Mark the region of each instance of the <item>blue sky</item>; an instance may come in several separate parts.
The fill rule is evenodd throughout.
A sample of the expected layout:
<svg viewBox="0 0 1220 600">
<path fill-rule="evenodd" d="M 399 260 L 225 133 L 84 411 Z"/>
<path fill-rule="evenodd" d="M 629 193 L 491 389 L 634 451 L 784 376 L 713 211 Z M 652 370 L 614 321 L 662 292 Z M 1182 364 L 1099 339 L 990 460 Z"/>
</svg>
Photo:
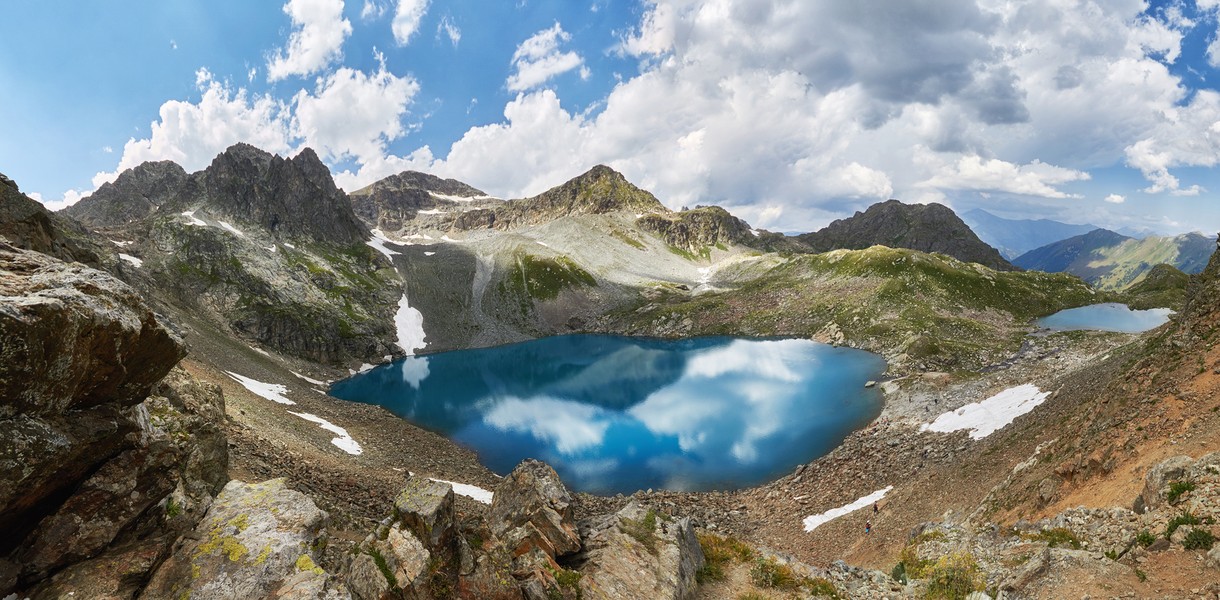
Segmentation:
<svg viewBox="0 0 1220 600">
<path fill-rule="evenodd" d="M 9 0 L 1 10 L 10 25 L 0 40 L 0 111 L 7 119 L 0 145 L 0 170 L 54 208 L 71 202 L 143 160 L 172 159 L 195 171 L 230 144 L 243 140 L 285 156 L 313 146 L 349 191 L 406 168 L 459 178 L 500 197 L 535 194 L 601 163 L 610 164 L 672 207 L 720 204 L 757 226 L 783 231 L 808 231 L 885 198 L 948 204 L 958 210 L 982 208 L 1010 218 L 1043 218 L 1172 232 L 1220 230 L 1220 94 L 1218 0 L 1143 3 L 1137 0 L 1054 1 L 918 0 L 896 4 L 883 0 L 602 0 L 596 1 L 350 0 L 103 2 L 99 0 Z"/>
</svg>

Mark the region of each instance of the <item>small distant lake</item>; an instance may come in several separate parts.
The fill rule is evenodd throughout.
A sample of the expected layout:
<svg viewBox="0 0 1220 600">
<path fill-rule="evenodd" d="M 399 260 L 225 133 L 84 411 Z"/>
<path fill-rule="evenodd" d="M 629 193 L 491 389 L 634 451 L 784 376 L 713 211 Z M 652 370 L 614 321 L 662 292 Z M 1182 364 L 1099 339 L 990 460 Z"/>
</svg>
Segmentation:
<svg viewBox="0 0 1220 600">
<path fill-rule="evenodd" d="M 569 335 L 491 348 L 456 351 L 403 359 L 334 384 L 330 394 L 346 400 L 381 405 L 409 421 L 442 434 L 476 451 L 482 463 L 501 475 L 529 456 L 551 464 L 570 488 L 600 494 L 627 493 L 646 488 L 680 490 L 733 489 L 767 482 L 833 449 L 849 434 L 881 414 L 881 391 L 863 387 L 886 370 L 885 360 L 875 354 L 798 339 L 755 340 L 724 337 L 666 340 L 594 335 Z"/>
<path fill-rule="evenodd" d="M 1157 308 L 1146 310 L 1132 310 L 1126 305 L 1115 303 L 1106 303 L 1064 310 L 1038 320 L 1037 324 L 1042 327 L 1059 331 L 1094 330 L 1128 333 L 1138 333 L 1150 330 L 1166 323 L 1173 311 L 1166 308 Z"/>
</svg>

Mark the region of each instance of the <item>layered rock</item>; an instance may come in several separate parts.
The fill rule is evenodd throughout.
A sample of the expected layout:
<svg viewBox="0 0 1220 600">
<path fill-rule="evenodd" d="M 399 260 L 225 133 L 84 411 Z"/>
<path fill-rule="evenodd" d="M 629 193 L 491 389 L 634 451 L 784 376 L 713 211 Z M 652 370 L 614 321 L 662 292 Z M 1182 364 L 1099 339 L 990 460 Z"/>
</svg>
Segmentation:
<svg viewBox="0 0 1220 600">
<path fill-rule="evenodd" d="M 906 205 L 894 199 L 874 205 L 846 219 L 837 220 L 819 231 L 801 235 L 797 238 L 818 253 L 839 249 L 863 249 L 876 245 L 917 250 L 923 252 L 944 254 L 968 262 L 979 263 L 994 269 L 1007 271 L 1019 270 L 1002 257 L 999 252 L 985 243 L 949 208 L 935 203 L 924 205 Z"/>
</svg>

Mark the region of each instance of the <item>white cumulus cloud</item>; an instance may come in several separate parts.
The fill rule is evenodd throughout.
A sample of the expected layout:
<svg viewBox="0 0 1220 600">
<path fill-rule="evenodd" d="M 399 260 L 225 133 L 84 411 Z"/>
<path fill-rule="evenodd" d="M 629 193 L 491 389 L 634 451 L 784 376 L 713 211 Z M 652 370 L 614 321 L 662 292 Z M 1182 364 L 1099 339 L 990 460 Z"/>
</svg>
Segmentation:
<svg viewBox="0 0 1220 600">
<path fill-rule="evenodd" d="M 394 37 L 399 45 L 406 45 L 419 28 L 421 20 L 427 11 L 429 4 L 429 0 L 398 0 L 391 26 Z"/>
<path fill-rule="evenodd" d="M 1121 204 L 1125 202 L 1126 198 L 1125 196 L 1118 194 L 1108 194 L 1104 199 L 1105 202 L 1116 204 Z"/>
<path fill-rule="evenodd" d="M 519 92 L 538 87 L 554 77 L 582 66 L 584 61 L 580 55 L 573 51 L 561 51 L 560 44 L 570 41 L 571 37 L 557 21 L 552 27 L 538 32 L 520 44 L 514 53 L 511 63 L 514 70 L 506 82 L 506 86 L 509 91 Z"/>
<path fill-rule="evenodd" d="M 293 27 L 286 48 L 277 51 L 268 59 L 267 70 L 268 80 L 274 82 L 293 75 L 307 75 L 319 71 L 341 58 L 343 43 L 352 32 L 351 24 L 342 16 L 344 5 L 343 0 L 289 0 L 282 9 L 290 16 Z"/>
</svg>

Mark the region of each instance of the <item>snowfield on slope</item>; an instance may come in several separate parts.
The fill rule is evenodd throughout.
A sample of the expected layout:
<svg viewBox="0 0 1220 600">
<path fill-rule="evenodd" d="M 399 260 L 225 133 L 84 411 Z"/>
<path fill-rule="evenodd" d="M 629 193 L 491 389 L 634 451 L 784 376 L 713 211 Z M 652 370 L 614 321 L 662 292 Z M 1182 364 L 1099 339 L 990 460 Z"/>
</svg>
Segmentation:
<svg viewBox="0 0 1220 600">
<path fill-rule="evenodd" d="M 283 395 L 287 393 L 287 386 L 280 384 L 271 384 L 252 379 L 230 371 L 224 371 L 227 375 L 242 385 L 251 392 L 259 396 L 280 404 L 291 405 L 297 404 Z"/>
<path fill-rule="evenodd" d="M 975 440 L 982 439 L 1010 424 L 1014 419 L 1031 411 L 1050 396 L 1050 392 L 1042 392 L 1036 385 L 1026 384 L 1004 390 L 982 401 L 965 405 L 953 411 L 944 413 L 932 422 L 920 426 L 920 431 L 951 432 L 968 429 L 970 437 Z"/>
<path fill-rule="evenodd" d="M 883 499 L 894 486 L 887 486 L 886 488 L 878 490 L 851 503 L 837 508 L 831 509 L 823 513 L 806 517 L 803 522 L 805 531 L 810 533 L 819 526 L 832 520 L 868 506 Z"/>
<path fill-rule="evenodd" d="M 351 437 L 345 429 L 311 413 L 300 413 L 289 411 L 289 413 L 303 419 L 317 424 L 324 430 L 334 433 L 338 436 L 332 439 L 331 443 L 347 453 L 353 455 L 360 455 L 363 451 L 359 443 Z"/>
</svg>

